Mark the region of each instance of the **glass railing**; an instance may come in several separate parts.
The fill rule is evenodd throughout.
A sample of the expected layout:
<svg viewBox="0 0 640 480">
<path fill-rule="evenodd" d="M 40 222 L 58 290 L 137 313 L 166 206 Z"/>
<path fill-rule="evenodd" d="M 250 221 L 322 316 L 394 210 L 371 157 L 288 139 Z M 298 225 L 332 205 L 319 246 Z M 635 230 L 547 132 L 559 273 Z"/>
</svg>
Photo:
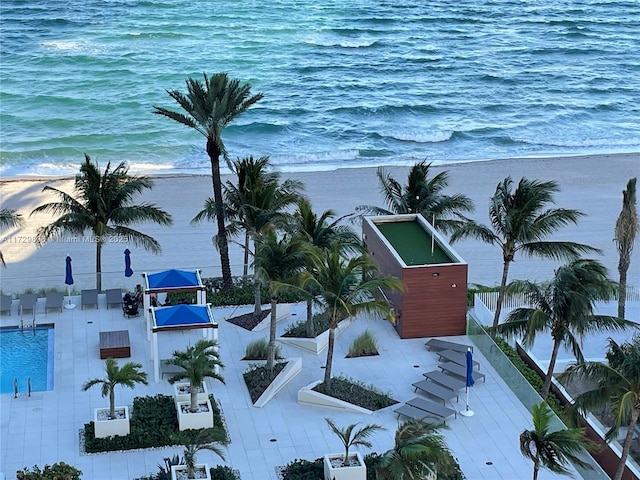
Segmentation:
<svg viewBox="0 0 640 480">
<path fill-rule="evenodd" d="M 534 405 L 542 401 L 541 397 L 495 343 L 473 316 L 467 315 L 467 334 L 476 347 L 483 355 L 526 408 L 531 412 Z M 584 480 L 608 480 L 609 476 L 605 473 L 597 462 L 590 455 L 584 454 L 579 457 L 586 463 L 591 466 L 592 470 L 586 469 L 574 464 L 574 467 Z M 555 431 L 568 428 L 554 413 L 551 424 L 551 430 Z"/>
</svg>

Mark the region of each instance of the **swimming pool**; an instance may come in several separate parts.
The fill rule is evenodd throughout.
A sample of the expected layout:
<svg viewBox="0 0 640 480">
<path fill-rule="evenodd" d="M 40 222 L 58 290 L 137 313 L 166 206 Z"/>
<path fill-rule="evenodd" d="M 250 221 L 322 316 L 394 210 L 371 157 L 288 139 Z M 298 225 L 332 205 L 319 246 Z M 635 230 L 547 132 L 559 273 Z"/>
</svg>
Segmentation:
<svg viewBox="0 0 640 480">
<path fill-rule="evenodd" d="M 0 394 L 14 393 L 14 377 L 18 382 L 18 389 L 20 394 L 27 393 L 27 379 L 30 378 L 32 392 L 49 390 L 53 390 L 53 370 L 54 330 L 53 325 L 44 325 L 34 328 L 0 328 Z"/>
</svg>

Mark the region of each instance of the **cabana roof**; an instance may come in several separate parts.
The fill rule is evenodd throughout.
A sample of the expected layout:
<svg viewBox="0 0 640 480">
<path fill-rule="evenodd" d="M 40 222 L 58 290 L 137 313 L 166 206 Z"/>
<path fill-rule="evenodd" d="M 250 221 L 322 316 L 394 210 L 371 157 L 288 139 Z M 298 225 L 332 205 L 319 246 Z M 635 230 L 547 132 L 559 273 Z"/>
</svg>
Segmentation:
<svg viewBox="0 0 640 480">
<path fill-rule="evenodd" d="M 187 291 L 204 290 L 205 288 L 201 278 L 199 270 L 193 271 L 171 269 L 166 271 L 150 274 L 143 274 L 146 283 L 145 288 L 147 292 L 163 292 L 181 290 Z"/>
<path fill-rule="evenodd" d="M 217 328 L 218 326 L 214 318 L 209 305 L 195 305 L 182 304 L 174 306 L 151 308 L 151 320 L 153 332 L 176 330 L 212 328 Z"/>
</svg>

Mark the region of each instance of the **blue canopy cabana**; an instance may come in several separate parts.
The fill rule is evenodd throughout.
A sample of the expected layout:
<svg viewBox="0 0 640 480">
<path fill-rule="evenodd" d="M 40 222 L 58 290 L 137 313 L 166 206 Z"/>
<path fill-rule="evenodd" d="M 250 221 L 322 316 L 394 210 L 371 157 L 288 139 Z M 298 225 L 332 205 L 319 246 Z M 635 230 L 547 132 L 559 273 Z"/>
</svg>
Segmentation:
<svg viewBox="0 0 640 480">
<path fill-rule="evenodd" d="M 163 307 L 153 307 L 149 309 L 149 316 L 151 320 L 152 349 L 151 353 L 154 364 L 154 378 L 157 383 L 160 379 L 160 369 L 161 363 L 158 352 L 158 333 L 170 331 L 196 329 L 202 329 L 204 338 L 217 340 L 217 331 L 218 325 L 213 316 L 210 305 L 195 305 L 182 304 L 178 305 Z"/>
</svg>

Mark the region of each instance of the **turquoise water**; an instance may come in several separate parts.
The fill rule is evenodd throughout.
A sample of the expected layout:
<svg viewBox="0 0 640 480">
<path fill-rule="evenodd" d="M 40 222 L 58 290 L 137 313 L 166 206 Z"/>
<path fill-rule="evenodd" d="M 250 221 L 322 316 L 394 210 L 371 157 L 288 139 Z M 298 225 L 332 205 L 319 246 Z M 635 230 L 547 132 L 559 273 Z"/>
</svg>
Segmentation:
<svg viewBox="0 0 640 480">
<path fill-rule="evenodd" d="M 53 363 L 54 341 L 54 328 L 41 326 L 34 329 L 0 328 L 0 393 L 14 393 L 14 378 L 18 380 L 19 394 L 27 393 L 27 379 L 31 378 L 31 388 L 33 392 L 53 389 Z"/>
<path fill-rule="evenodd" d="M 270 155 L 273 163 L 285 170 L 410 163 L 418 159 L 447 162 L 521 156 L 640 151 L 640 2 L 633 0 L 476 0 L 416 2 L 407 0 L 353 2 L 281 0 L 263 2 L 123 1 L 67 1 L 63 2 L 4 0 L 1 7 L 2 79 L 0 86 L 1 157 L 3 175 L 75 173 L 84 152 L 99 160 L 128 160 L 136 171 L 209 173 L 203 138 L 186 127 L 152 114 L 154 104 L 174 108 L 166 89 L 184 90 L 186 77 L 225 71 L 266 95 L 264 99 L 223 132 L 230 157 Z"/>
</svg>

